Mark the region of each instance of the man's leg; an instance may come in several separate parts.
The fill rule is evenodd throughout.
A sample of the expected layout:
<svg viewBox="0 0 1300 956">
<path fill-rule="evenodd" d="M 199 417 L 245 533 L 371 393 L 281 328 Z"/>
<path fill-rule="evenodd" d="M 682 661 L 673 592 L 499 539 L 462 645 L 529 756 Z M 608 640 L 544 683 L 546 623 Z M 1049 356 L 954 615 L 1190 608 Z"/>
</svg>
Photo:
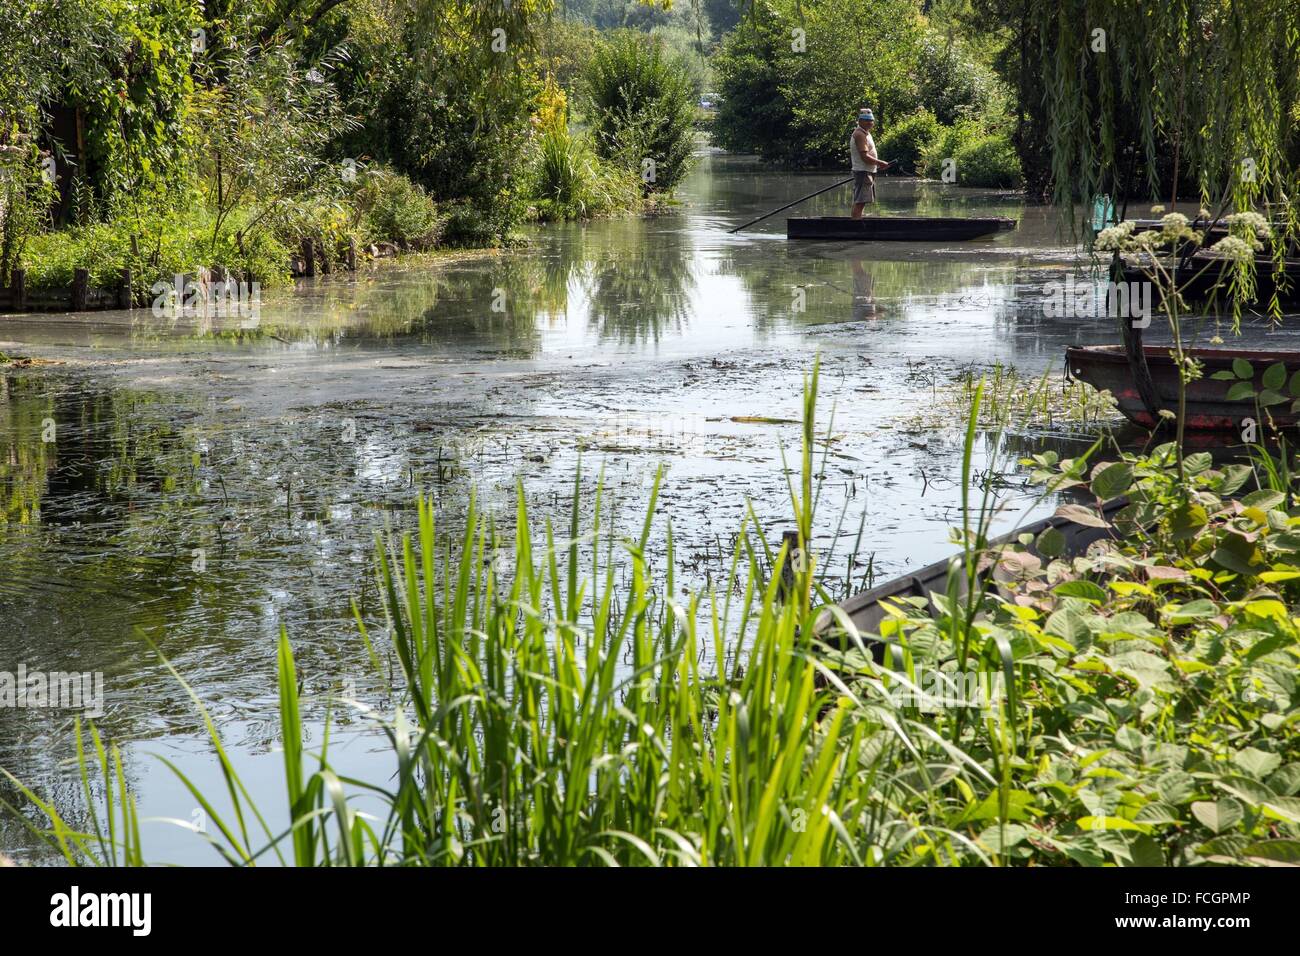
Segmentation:
<svg viewBox="0 0 1300 956">
<path fill-rule="evenodd" d="M 863 215 L 863 210 L 868 198 L 865 191 L 865 185 L 867 178 L 866 173 L 856 170 L 853 175 L 853 204 L 850 218 L 861 219 Z"/>
</svg>

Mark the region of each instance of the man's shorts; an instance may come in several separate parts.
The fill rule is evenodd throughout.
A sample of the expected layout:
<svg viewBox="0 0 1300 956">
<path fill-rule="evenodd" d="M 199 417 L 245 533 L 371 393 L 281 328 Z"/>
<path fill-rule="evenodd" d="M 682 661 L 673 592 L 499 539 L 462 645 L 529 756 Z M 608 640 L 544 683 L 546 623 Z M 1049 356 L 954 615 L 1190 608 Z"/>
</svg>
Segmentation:
<svg viewBox="0 0 1300 956">
<path fill-rule="evenodd" d="M 853 175 L 853 204 L 866 204 L 875 202 L 874 174 L 863 171 L 855 171 Z"/>
</svg>

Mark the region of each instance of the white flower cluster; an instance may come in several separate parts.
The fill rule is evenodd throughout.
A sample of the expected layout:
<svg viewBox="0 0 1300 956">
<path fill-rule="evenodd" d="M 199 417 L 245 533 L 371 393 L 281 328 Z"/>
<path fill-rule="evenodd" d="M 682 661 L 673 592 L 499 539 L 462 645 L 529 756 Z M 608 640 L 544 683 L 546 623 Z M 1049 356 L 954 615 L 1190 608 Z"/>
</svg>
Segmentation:
<svg viewBox="0 0 1300 956">
<path fill-rule="evenodd" d="M 1163 216 L 1161 220 L 1162 226 L 1162 231 L 1169 233 L 1177 233 L 1187 228 L 1189 223 L 1188 217 L 1181 213 L 1174 212 Z"/>
<path fill-rule="evenodd" d="M 1271 235 L 1271 226 L 1267 219 L 1260 213 L 1253 211 L 1246 211 L 1229 215 L 1225 218 L 1232 234 L 1245 237 L 1266 238 Z M 1259 248 L 1258 243 L 1255 248 Z"/>
<path fill-rule="evenodd" d="M 1235 236 L 1228 236 L 1216 243 L 1209 251 L 1218 257 L 1236 262 L 1246 262 L 1253 259 L 1254 251 L 1247 241 Z"/>
<path fill-rule="evenodd" d="M 1104 251 L 1122 250 L 1127 247 L 1129 239 L 1134 229 L 1134 222 L 1129 219 L 1112 226 L 1105 228 L 1098 234 L 1094 243 L 1095 248 Z"/>
</svg>

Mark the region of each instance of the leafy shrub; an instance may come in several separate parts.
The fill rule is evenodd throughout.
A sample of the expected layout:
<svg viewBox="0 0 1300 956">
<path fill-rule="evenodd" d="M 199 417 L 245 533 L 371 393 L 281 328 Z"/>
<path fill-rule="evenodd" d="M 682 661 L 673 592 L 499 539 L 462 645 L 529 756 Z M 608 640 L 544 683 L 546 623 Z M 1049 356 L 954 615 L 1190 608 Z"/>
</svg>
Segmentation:
<svg viewBox="0 0 1300 956">
<path fill-rule="evenodd" d="M 950 126 L 940 126 L 937 137 L 921 153 L 921 167 L 917 173 L 931 177 L 938 177 L 942 172 L 944 159 L 955 159 L 957 155 L 964 147 L 980 138 L 984 134 L 979 124 L 972 120 L 962 120 Z"/>
<path fill-rule="evenodd" d="M 77 268 L 87 268 L 91 286 L 115 287 L 123 267 L 131 267 L 134 293 L 139 301 L 156 281 L 168 281 L 177 274 L 193 274 L 202 268 L 218 268 L 240 277 L 250 277 L 269 287 L 288 281 L 289 248 L 270 230 L 249 230 L 241 246 L 235 235 L 253 212 L 239 209 L 214 234 L 215 218 L 206 212 L 156 214 L 137 220 L 116 220 L 38 234 L 29 238 L 21 262 L 27 273 L 27 283 L 32 289 L 70 286 Z"/>
<path fill-rule="evenodd" d="M 528 193 L 535 200 L 534 217 L 543 221 L 588 218 L 621 209 L 635 209 L 640 203 L 640 181 L 630 170 L 600 160 L 585 139 L 574 135 L 565 127 L 553 127 L 539 137 L 537 154 L 532 165 Z"/>
<path fill-rule="evenodd" d="M 360 186 L 352 197 L 360 220 L 360 228 L 365 241 L 392 241 L 406 247 L 425 249 L 435 246 L 445 233 L 448 219 L 428 193 L 405 176 L 387 169 L 371 169 L 359 178 Z"/>
<path fill-rule="evenodd" d="M 940 127 L 934 115 L 927 110 L 922 109 L 890 127 L 878 140 L 878 154 L 891 162 L 897 163 L 909 170 L 915 170 L 925 150 L 931 146 L 939 136 Z"/>
<path fill-rule="evenodd" d="M 633 33 L 621 32 L 596 54 L 586 72 L 586 90 L 596 152 L 601 157 L 642 175 L 646 160 L 653 160 L 653 180 L 641 175 L 644 191 L 671 193 L 691 169 L 694 146 L 695 97 L 689 74 L 676 59 L 665 55 L 659 44 Z"/>
<path fill-rule="evenodd" d="M 987 135 L 967 143 L 955 152 L 957 180 L 960 185 L 980 187 L 1014 189 L 1023 187 L 1023 178 L 1019 158 L 1009 138 L 1004 135 Z"/>
</svg>

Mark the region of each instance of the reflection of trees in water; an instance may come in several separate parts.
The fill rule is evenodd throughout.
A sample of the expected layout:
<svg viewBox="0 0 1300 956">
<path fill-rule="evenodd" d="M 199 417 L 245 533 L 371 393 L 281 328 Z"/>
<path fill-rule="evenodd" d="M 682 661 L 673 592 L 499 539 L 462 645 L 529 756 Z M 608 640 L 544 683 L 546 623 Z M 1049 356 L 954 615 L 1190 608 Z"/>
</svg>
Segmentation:
<svg viewBox="0 0 1300 956">
<path fill-rule="evenodd" d="M 602 222 L 598 231 L 575 225 L 553 227 L 540 237 L 529 260 L 539 270 L 537 307 L 550 315 L 567 316 L 573 304 L 568 297 L 570 289 L 578 289 L 587 302 L 589 327 L 602 340 L 628 345 L 659 341 L 666 332 L 681 332 L 689 321 L 696 282 L 694 247 L 682 233 L 665 229 L 654 219 L 632 218 Z"/>
<path fill-rule="evenodd" d="M 612 255 L 592 264 L 586 285 L 590 311 L 589 324 L 601 340 L 612 340 L 624 345 L 659 342 L 665 332 L 681 333 L 690 320 L 692 298 L 697 283 L 690 251 L 671 247 L 665 250 L 644 250 L 632 255 Z"/>
</svg>

